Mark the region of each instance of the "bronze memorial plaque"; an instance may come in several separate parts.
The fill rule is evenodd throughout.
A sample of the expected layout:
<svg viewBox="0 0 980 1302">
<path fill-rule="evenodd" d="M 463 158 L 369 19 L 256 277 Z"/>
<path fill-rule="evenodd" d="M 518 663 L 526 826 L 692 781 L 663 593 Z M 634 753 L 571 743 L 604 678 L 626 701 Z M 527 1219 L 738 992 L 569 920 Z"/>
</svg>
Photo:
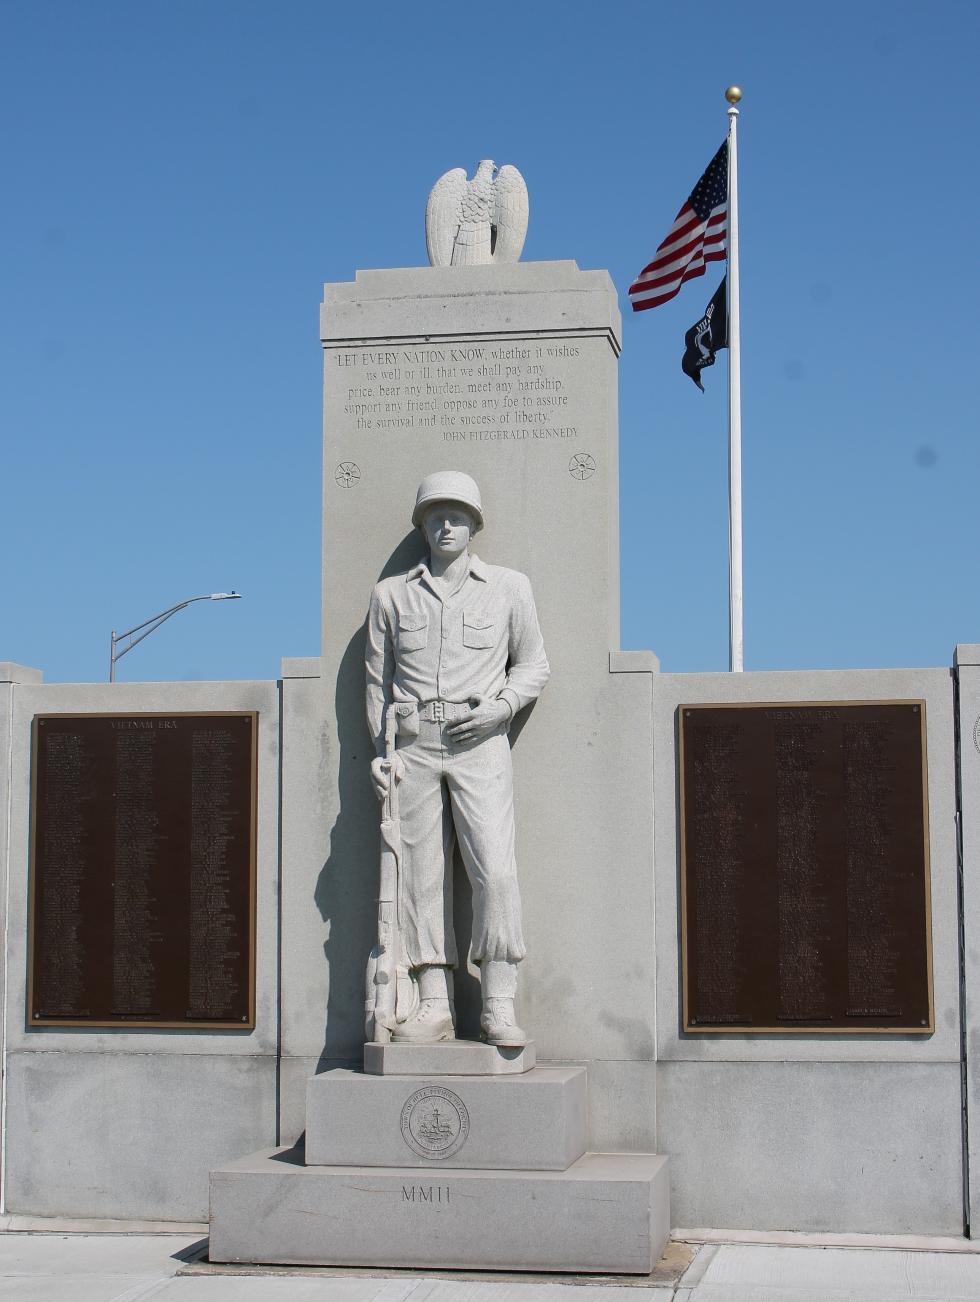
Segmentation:
<svg viewBox="0 0 980 1302">
<path fill-rule="evenodd" d="M 933 1025 L 924 701 L 874 701 L 680 706 L 681 875 L 684 1031 L 693 1032 L 851 1032 L 930 1033 Z"/>
<path fill-rule="evenodd" d="M 256 760 L 257 716 L 253 713 L 38 715 L 33 722 L 32 833 L 27 1025 L 89 1026 L 248 1028 L 254 1027 Z"/>
</svg>

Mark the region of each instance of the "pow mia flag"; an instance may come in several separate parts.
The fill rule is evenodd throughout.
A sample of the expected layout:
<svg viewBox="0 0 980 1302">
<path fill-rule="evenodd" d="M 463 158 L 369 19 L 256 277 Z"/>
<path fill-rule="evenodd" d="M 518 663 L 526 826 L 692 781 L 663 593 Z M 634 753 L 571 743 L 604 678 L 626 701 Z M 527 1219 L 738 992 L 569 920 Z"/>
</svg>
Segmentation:
<svg viewBox="0 0 980 1302">
<path fill-rule="evenodd" d="M 690 377 L 700 390 L 705 391 L 699 375 L 703 369 L 714 364 L 717 350 L 728 347 L 727 289 L 726 283 L 727 277 L 723 277 L 702 318 L 685 333 L 685 349 L 681 363 L 684 373 Z"/>
</svg>

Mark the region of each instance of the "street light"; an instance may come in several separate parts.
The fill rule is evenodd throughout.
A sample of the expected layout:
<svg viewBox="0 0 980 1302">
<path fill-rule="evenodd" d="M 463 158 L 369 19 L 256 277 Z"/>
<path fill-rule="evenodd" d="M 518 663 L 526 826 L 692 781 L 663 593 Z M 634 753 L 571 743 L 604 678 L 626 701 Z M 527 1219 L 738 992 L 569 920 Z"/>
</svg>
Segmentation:
<svg viewBox="0 0 980 1302">
<path fill-rule="evenodd" d="M 116 629 L 111 631 L 109 683 L 115 682 L 115 668 L 118 661 L 169 618 L 193 602 L 207 600 L 216 601 L 242 598 L 240 593 L 234 591 L 206 594 L 186 599 L 126 631 L 117 634 Z M 122 649 L 118 649 L 118 645 L 122 640 L 128 638 L 132 639 Z M 139 637 L 132 637 L 138 633 Z"/>
</svg>

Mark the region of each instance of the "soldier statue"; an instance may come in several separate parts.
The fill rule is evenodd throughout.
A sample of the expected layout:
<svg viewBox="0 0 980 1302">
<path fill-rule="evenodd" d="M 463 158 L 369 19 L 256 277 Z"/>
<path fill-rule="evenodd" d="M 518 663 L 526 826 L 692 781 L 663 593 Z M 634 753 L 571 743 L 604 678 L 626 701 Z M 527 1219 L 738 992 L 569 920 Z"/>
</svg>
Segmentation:
<svg viewBox="0 0 980 1302">
<path fill-rule="evenodd" d="M 368 622 L 366 664 L 368 724 L 378 753 L 370 768 L 376 793 L 387 804 L 397 791 L 399 818 L 397 898 L 393 931 L 400 969 L 412 978 L 408 1015 L 391 1007 L 384 1034 L 394 1042 L 429 1043 L 455 1039 L 453 971 L 458 961 L 453 925 L 452 862 L 456 842 L 472 887 L 473 915 L 471 958 L 481 968 L 481 1034 L 493 1046 L 522 1046 L 527 1042 L 513 1012 L 519 962 L 525 957 L 516 864 L 512 762 L 507 732 L 515 713 L 538 696 L 550 676 L 530 585 L 524 574 L 486 563 L 470 551 L 470 541 L 485 524 L 479 488 L 468 474 L 447 470 L 426 477 L 419 487 L 411 522 L 425 534 L 429 557 L 407 572 L 382 580 L 373 591 Z"/>
</svg>

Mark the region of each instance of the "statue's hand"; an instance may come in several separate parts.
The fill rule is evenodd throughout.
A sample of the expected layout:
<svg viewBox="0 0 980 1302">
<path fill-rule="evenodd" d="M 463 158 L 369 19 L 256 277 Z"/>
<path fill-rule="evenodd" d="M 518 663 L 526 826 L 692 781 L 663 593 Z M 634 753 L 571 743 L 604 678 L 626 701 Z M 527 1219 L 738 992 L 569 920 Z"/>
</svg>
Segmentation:
<svg viewBox="0 0 980 1302">
<path fill-rule="evenodd" d="M 476 695 L 470 699 L 470 714 L 448 729 L 449 734 L 453 741 L 464 744 L 480 740 L 494 732 L 511 718 L 510 706 L 503 700 Z"/>
<path fill-rule="evenodd" d="M 400 782 L 404 774 L 404 760 L 395 752 L 390 761 L 384 756 L 376 758 L 371 764 L 371 776 L 376 796 L 379 800 L 383 800 L 388 794 L 390 777 L 393 777 L 395 782 Z"/>
</svg>

